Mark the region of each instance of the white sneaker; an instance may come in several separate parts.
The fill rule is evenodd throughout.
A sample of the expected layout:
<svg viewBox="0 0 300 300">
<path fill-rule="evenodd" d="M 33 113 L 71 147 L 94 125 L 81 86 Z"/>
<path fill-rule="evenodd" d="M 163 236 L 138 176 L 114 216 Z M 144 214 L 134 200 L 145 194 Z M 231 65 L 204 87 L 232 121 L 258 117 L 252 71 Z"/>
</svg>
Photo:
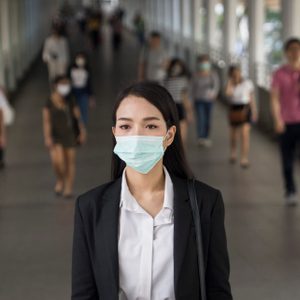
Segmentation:
<svg viewBox="0 0 300 300">
<path fill-rule="evenodd" d="M 198 138 L 197 143 L 198 146 L 205 146 L 205 143 L 206 139 L 202 138 Z"/>
<path fill-rule="evenodd" d="M 212 141 L 208 139 L 205 139 L 204 144 L 204 146 L 209 148 L 210 147 L 212 146 Z"/>
<path fill-rule="evenodd" d="M 286 206 L 296 206 L 298 202 L 298 195 L 295 193 L 291 194 L 285 196 L 285 200 Z"/>
</svg>

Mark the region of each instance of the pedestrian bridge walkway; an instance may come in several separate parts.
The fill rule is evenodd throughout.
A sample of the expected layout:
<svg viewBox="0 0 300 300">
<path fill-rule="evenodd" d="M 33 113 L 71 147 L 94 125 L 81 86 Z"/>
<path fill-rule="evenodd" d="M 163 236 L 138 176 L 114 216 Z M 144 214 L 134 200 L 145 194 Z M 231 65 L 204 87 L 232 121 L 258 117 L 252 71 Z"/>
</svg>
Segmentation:
<svg viewBox="0 0 300 300">
<path fill-rule="evenodd" d="M 70 298 L 71 248 L 72 239 L 74 199 L 68 200 L 56 197 L 53 192 L 54 179 L 49 157 L 43 143 L 42 124 L 42 108 L 48 96 L 49 90 L 45 66 L 41 62 L 36 65 L 23 85 L 15 100 L 17 117 L 14 126 L 9 129 L 9 142 L 7 152 L 7 168 L 0 175 L 0 299 L 7 300 L 27 299 L 32 300 L 64 300 Z M 231 263 L 231 281 L 234 299 L 245 300 L 289 300 L 300 299 L 300 208 L 288 208 L 284 206 L 279 156 L 276 143 L 254 129 L 252 133 L 251 158 L 252 163 L 250 169 L 245 170 L 236 165 L 229 164 L 229 137 L 226 108 L 221 103 L 216 105 L 213 118 L 212 140 L 214 145 L 210 148 L 198 148 L 195 142 L 194 129 L 191 128 L 187 149 L 188 159 L 198 179 L 218 188 L 223 192 L 226 210 L 226 225 Z M 124 43 L 119 53 L 113 54 L 108 42 L 104 43 L 98 51 L 89 54 L 92 63 L 97 107 L 91 112 L 88 130 L 88 144 L 78 150 L 75 191 L 77 195 L 108 180 L 110 176 L 111 136 L 111 110 L 117 92 L 136 78 L 138 46 L 131 36 L 127 35 Z M 298 167 L 298 182 L 300 182 Z M 110 37 L 105 35 L 104 40 Z"/>
</svg>

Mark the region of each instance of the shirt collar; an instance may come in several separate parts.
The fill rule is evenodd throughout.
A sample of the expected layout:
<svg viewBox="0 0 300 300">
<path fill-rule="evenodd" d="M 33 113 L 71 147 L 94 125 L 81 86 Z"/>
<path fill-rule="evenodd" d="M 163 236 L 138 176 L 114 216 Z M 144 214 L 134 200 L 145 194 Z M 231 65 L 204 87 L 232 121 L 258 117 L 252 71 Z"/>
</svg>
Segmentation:
<svg viewBox="0 0 300 300">
<path fill-rule="evenodd" d="M 128 186 L 126 178 L 126 169 L 124 169 L 122 176 L 121 194 L 120 201 L 120 207 L 122 207 L 127 210 L 142 213 L 144 213 L 144 210 L 142 208 L 131 193 Z M 173 184 L 170 176 L 168 171 L 167 171 L 166 167 L 164 167 L 165 181 L 164 197 L 163 208 L 167 208 L 173 211 L 174 201 L 174 195 Z"/>
</svg>

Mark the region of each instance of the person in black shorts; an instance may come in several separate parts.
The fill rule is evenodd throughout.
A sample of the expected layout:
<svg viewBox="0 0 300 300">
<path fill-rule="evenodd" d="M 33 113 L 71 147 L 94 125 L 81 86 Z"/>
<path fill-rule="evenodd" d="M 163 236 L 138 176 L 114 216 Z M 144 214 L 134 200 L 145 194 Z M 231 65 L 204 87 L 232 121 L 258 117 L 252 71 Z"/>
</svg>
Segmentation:
<svg viewBox="0 0 300 300">
<path fill-rule="evenodd" d="M 75 173 L 75 165 L 76 145 L 84 143 L 86 138 L 86 133 L 84 125 L 81 119 L 80 111 L 74 100 L 70 95 L 71 88 L 70 79 L 66 76 L 60 76 L 55 79 L 51 95 L 43 109 L 43 121 L 45 145 L 49 150 L 56 177 L 55 192 L 57 194 L 63 194 L 64 197 L 71 197 L 73 190 L 73 184 Z"/>
</svg>

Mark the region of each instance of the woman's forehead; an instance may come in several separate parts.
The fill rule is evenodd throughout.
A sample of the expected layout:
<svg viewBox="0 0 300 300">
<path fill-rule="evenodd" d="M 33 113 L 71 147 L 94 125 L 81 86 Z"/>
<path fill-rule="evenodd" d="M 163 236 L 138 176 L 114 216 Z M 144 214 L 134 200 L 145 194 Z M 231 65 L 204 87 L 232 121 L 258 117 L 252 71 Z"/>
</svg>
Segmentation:
<svg viewBox="0 0 300 300">
<path fill-rule="evenodd" d="M 156 107 L 148 101 L 145 98 L 133 95 L 129 95 L 121 102 L 117 111 L 117 119 L 121 117 L 135 119 L 143 119 L 149 117 L 155 117 L 159 119 L 163 120 L 163 118 L 162 114 L 157 107 Z"/>
</svg>

